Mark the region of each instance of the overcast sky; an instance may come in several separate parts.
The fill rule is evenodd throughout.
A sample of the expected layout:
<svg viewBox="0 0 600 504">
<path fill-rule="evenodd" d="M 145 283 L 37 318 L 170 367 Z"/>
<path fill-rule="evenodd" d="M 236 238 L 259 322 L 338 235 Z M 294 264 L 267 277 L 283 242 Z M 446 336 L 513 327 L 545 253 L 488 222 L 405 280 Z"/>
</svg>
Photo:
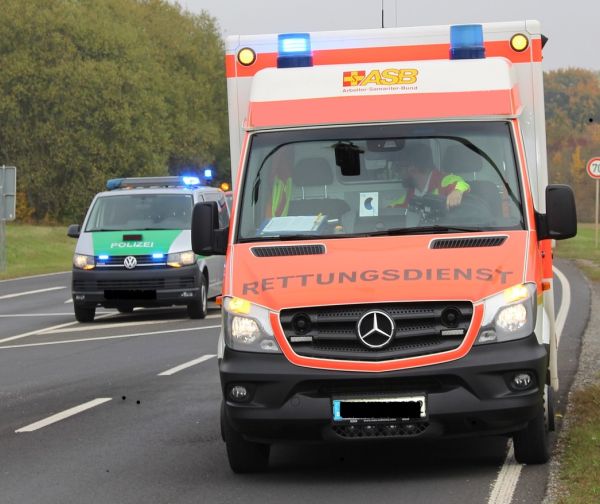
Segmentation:
<svg viewBox="0 0 600 504">
<path fill-rule="evenodd" d="M 563 67 L 579 67 L 600 70 L 600 0 L 383 0 L 386 19 L 391 21 L 388 26 L 409 26 L 536 19 L 542 23 L 542 32 L 549 37 L 549 44 L 545 47 L 543 64 L 545 71 Z M 216 18 L 224 35 L 330 30 L 381 27 L 382 0 L 170 0 L 178 3 L 191 12 L 207 11 Z"/>
</svg>

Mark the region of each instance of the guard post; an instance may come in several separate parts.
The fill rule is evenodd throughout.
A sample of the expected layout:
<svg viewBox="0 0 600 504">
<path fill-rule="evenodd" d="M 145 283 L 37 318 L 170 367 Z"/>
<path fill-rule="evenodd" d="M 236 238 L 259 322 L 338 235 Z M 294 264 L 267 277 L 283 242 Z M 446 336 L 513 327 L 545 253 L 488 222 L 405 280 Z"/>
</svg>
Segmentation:
<svg viewBox="0 0 600 504">
<path fill-rule="evenodd" d="M 6 221 L 11 221 L 16 219 L 16 167 L 3 165 L 0 169 L 0 272 L 6 271 L 7 265 L 7 256 Z"/>
</svg>

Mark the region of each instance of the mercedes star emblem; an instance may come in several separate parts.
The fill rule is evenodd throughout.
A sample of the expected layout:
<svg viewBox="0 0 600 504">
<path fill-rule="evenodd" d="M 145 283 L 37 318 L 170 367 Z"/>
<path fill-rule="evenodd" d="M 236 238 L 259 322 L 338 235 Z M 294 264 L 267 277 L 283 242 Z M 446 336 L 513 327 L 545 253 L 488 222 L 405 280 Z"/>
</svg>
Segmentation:
<svg viewBox="0 0 600 504">
<path fill-rule="evenodd" d="M 123 263 L 126 269 L 132 269 L 136 267 L 137 263 L 137 261 L 135 257 L 133 256 L 128 256 L 124 259 L 124 263 Z"/>
<path fill-rule="evenodd" d="M 369 348 L 376 349 L 383 348 L 393 340 L 395 332 L 395 324 L 392 318 L 385 312 L 378 310 L 373 310 L 364 314 L 360 319 L 357 325 L 358 336 L 361 342 Z"/>
</svg>

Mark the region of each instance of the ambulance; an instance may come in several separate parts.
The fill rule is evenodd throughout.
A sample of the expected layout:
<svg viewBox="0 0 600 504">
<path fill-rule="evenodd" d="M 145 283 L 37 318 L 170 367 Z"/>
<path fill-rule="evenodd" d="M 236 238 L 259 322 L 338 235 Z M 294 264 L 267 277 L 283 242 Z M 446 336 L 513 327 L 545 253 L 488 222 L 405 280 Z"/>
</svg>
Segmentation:
<svg viewBox="0 0 600 504">
<path fill-rule="evenodd" d="M 234 212 L 229 227 L 218 227 L 214 202 L 195 205 L 192 228 L 193 250 L 203 255 L 225 254 L 222 330 L 217 351 L 222 389 L 221 427 L 231 467 L 236 473 L 266 469 L 271 444 L 299 441 L 350 442 L 492 435 L 511 437 L 516 459 L 523 464 L 545 463 L 549 457 L 547 432 L 553 428 L 552 391 L 558 387 L 551 242 L 576 235 L 575 201 L 570 187 L 547 184 L 542 55 L 545 40 L 536 21 L 485 24 L 228 37 L 226 58 L 232 160 L 234 164 Z"/>
<path fill-rule="evenodd" d="M 75 317 L 79 322 L 93 322 L 97 306 L 115 308 L 124 313 L 130 313 L 137 307 L 150 307 L 180 305 L 186 306 L 190 318 L 204 318 L 207 313 L 207 299 L 221 294 L 223 277 L 224 257 L 205 257 L 194 254 L 191 245 L 191 218 L 193 206 L 199 202 L 215 201 L 217 210 L 216 217 L 220 226 L 228 226 L 229 214 L 223 192 L 219 189 L 202 185 L 199 178 L 194 176 L 178 177 L 150 177 L 111 179 L 107 183 L 107 190 L 94 197 L 82 226 L 70 225 L 67 235 L 78 239 L 73 259 L 72 294 Z"/>
</svg>

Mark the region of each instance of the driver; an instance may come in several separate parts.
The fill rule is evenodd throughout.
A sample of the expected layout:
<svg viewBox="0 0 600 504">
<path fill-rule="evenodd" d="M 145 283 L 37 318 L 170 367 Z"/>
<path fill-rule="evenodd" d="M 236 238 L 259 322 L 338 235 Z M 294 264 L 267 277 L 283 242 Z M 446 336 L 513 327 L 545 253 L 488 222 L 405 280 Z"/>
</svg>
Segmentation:
<svg viewBox="0 0 600 504">
<path fill-rule="evenodd" d="M 405 149 L 406 163 L 403 172 L 403 181 L 407 190 L 405 194 L 390 203 L 389 207 L 407 207 L 415 197 L 422 197 L 427 194 L 445 196 L 446 205 L 448 209 L 461 205 L 463 194 L 471 189 L 469 185 L 463 178 L 454 174 L 444 174 L 435 169 L 430 148 L 423 144 L 413 144 Z"/>
</svg>

